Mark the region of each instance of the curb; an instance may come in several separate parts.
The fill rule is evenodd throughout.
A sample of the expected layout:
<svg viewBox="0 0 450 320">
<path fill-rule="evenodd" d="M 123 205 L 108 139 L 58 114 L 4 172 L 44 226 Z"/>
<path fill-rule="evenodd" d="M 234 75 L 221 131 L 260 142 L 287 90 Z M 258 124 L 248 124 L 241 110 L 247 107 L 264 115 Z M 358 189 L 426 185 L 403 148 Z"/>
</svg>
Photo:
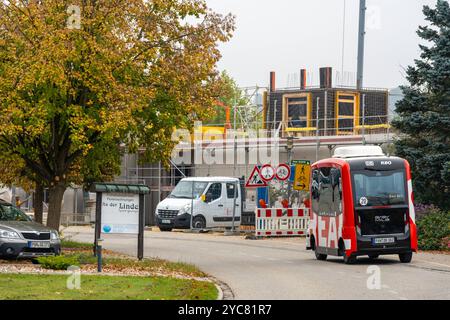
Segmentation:
<svg viewBox="0 0 450 320">
<path fill-rule="evenodd" d="M 229 285 L 215 278 L 211 278 L 213 277 L 209 278 L 214 282 L 218 290 L 218 298 L 215 300 L 234 300 L 234 294 L 232 290 Z"/>
<path fill-rule="evenodd" d="M 216 289 L 217 287 L 218 292 L 218 296 L 216 300 L 224 300 L 224 297 L 223 292 L 220 286 L 216 283 L 215 284 Z"/>
</svg>

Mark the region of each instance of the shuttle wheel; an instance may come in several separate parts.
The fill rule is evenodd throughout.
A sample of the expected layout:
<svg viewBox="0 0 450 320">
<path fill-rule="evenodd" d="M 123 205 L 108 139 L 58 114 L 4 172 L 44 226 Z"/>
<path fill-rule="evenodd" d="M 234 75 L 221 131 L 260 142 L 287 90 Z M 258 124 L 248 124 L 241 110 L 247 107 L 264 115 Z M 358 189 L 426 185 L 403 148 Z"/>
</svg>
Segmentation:
<svg viewBox="0 0 450 320">
<path fill-rule="evenodd" d="M 402 263 L 410 263 L 412 259 L 412 252 L 407 253 L 399 254 L 399 258 Z"/>
<path fill-rule="evenodd" d="M 354 264 L 357 260 L 358 259 L 354 256 L 348 256 L 344 254 L 343 259 L 344 257 L 344 263 L 347 264 Z"/>
<path fill-rule="evenodd" d="M 327 259 L 327 255 L 325 254 L 321 254 L 316 251 L 318 250 L 313 251 L 315 252 L 315 256 L 317 260 L 325 260 Z"/>
</svg>

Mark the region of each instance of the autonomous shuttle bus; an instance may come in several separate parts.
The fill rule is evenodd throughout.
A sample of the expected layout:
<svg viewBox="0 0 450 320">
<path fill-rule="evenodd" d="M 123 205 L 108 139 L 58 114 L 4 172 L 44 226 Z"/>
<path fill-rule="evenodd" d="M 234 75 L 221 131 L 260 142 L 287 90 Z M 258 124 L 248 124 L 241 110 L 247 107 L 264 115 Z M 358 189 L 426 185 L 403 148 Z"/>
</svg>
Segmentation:
<svg viewBox="0 0 450 320">
<path fill-rule="evenodd" d="M 307 235 L 307 249 L 314 250 L 317 260 L 325 260 L 328 255 L 342 256 L 346 264 L 355 262 L 357 256 L 366 255 L 375 260 L 379 255 L 398 254 L 401 262 L 408 263 L 412 260 L 412 253 L 417 251 L 417 237 L 410 166 L 406 160 L 396 157 L 386 156 L 380 147 L 376 146 L 338 147 L 332 158 L 319 161 L 313 164 L 311 170 L 311 201 L 310 220 Z"/>
</svg>

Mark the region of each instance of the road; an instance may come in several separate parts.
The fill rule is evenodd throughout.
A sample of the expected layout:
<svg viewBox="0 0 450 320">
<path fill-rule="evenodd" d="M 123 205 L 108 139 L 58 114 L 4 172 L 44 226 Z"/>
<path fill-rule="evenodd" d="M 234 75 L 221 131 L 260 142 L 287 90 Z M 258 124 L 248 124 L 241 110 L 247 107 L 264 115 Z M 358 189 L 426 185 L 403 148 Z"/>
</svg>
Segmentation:
<svg viewBox="0 0 450 320">
<path fill-rule="evenodd" d="M 304 249 L 304 239 L 293 238 L 281 239 L 247 240 L 240 236 L 228 237 L 218 234 L 195 234 L 179 232 L 163 233 L 156 231 L 145 231 L 145 257 L 156 257 L 177 262 L 185 262 L 195 264 L 205 272 L 228 284 L 232 290 L 236 299 L 367 299 L 391 299 L 395 300 L 420 299 L 450 299 L 450 255 L 422 253 L 414 255 L 412 264 L 401 264 L 396 256 L 384 256 L 374 262 L 361 256 L 355 265 L 344 265 L 341 258 L 333 257 L 325 261 L 317 261 L 312 253 Z M 122 253 L 136 256 L 137 244 L 136 236 L 128 235 L 104 235 L 104 247 Z M 93 241 L 94 233 L 91 227 L 70 227 L 63 232 L 77 241 Z M 367 272 L 374 265 L 379 267 L 381 284 L 378 289 L 368 289 L 367 280 L 372 275 Z"/>
</svg>

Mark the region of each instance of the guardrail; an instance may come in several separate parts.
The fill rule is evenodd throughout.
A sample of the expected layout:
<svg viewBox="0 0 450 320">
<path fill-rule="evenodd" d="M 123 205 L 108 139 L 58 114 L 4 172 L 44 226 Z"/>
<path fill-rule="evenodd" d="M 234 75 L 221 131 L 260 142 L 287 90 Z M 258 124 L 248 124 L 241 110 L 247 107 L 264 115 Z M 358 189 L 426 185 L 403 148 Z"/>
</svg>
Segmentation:
<svg viewBox="0 0 450 320">
<path fill-rule="evenodd" d="M 309 209 L 279 208 L 265 208 L 267 209 L 258 208 L 256 213 L 255 224 L 255 237 L 269 237 L 292 236 L 301 236 L 306 235 L 309 219 Z"/>
</svg>

